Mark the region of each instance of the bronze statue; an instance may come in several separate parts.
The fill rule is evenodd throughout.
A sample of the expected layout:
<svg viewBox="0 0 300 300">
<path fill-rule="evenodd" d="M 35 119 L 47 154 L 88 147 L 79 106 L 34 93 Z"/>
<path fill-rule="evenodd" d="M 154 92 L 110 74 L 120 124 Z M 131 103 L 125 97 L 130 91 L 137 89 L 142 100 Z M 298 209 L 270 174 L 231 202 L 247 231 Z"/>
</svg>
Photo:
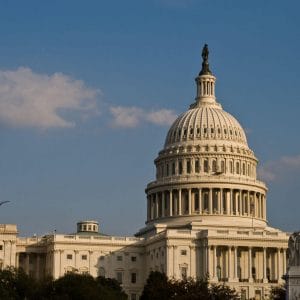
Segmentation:
<svg viewBox="0 0 300 300">
<path fill-rule="evenodd" d="M 208 60 L 209 52 L 208 46 L 209 45 L 205 44 L 202 51 L 202 57 L 203 61 L 202 64 L 202 68 L 199 74 L 200 75 L 212 75 L 211 70 L 210 72 Z"/>
</svg>

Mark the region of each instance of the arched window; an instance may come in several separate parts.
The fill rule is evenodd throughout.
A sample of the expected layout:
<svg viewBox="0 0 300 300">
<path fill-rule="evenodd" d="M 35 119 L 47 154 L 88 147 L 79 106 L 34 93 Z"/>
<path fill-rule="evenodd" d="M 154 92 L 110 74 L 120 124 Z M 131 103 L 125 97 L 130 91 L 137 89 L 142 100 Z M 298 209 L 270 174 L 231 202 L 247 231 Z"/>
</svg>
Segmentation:
<svg viewBox="0 0 300 300">
<path fill-rule="evenodd" d="M 246 168 L 245 163 L 243 163 L 242 168 L 243 175 L 246 175 Z"/>
<path fill-rule="evenodd" d="M 175 175 L 175 162 L 173 162 L 172 165 L 172 175 Z"/>
<path fill-rule="evenodd" d="M 183 171 L 182 161 L 179 161 L 179 175 L 181 175 Z"/>
<path fill-rule="evenodd" d="M 195 172 L 198 173 L 199 173 L 200 169 L 200 164 L 199 160 L 195 160 Z"/>
<path fill-rule="evenodd" d="M 214 160 L 212 162 L 212 171 L 215 172 L 217 171 L 217 162 L 218 161 Z"/>
<path fill-rule="evenodd" d="M 240 174 L 240 163 L 238 162 L 236 162 L 236 174 Z"/>
<path fill-rule="evenodd" d="M 208 159 L 205 159 L 204 162 L 204 172 L 207 173 L 208 173 L 209 170 Z"/>
<path fill-rule="evenodd" d="M 229 161 L 229 168 L 231 175 L 233 172 L 233 162 L 231 161 Z"/>
</svg>

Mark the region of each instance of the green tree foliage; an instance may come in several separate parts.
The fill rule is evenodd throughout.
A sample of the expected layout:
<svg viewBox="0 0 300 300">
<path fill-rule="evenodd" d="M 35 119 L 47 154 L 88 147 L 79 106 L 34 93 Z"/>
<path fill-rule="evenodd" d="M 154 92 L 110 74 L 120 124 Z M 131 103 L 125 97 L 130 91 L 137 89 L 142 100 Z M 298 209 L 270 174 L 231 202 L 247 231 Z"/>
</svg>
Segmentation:
<svg viewBox="0 0 300 300">
<path fill-rule="evenodd" d="M 215 285 L 209 286 L 208 281 L 206 280 L 199 280 L 189 279 L 180 281 L 172 280 L 168 280 L 167 276 L 159 272 L 151 272 L 149 276 L 140 299 L 143 300 L 195 300 L 203 299 L 204 300 L 234 300 L 238 299 L 238 296 L 234 289 L 230 288 L 224 284 L 220 285 Z"/>
<path fill-rule="evenodd" d="M 270 298 L 272 300 L 285 300 L 286 298 L 286 290 L 284 286 L 277 286 L 279 287 L 274 287 L 271 289 Z"/>
<path fill-rule="evenodd" d="M 140 300 L 167 300 L 171 299 L 172 290 L 171 292 L 171 290 L 172 286 L 167 277 L 164 273 L 156 272 L 151 272 L 148 278 L 142 294 L 140 298 Z"/>
<path fill-rule="evenodd" d="M 0 271 L 0 299 L 11 300 L 82 300 L 127 300 L 127 296 L 122 289 L 116 280 L 102 277 L 94 278 L 89 275 L 82 275 L 73 273 L 69 273 L 55 281 L 50 278 L 46 278 L 41 281 L 37 281 L 30 277 L 21 269 L 8 268 L 4 270 Z"/>
</svg>

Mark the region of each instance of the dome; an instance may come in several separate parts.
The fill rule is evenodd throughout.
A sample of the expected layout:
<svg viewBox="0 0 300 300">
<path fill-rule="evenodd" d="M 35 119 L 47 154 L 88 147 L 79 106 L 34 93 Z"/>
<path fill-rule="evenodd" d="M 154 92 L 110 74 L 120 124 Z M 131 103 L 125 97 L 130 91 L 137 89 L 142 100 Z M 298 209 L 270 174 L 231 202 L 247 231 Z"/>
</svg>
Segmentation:
<svg viewBox="0 0 300 300">
<path fill-rule="evenodd" d="M 169 130 L 165 142 L 165 149 L 173 146 L 185 144 L 198 144 L 202 142 L 208 143 L 210 141 L 217 142 L 222 142 L 223 144 L 235 142 L 247 147 L 247 141 L 245 133 L 238 121 L 231 115 L 223 110 L 218 103 L 210 104 L 201 103 L 196 107 L 192 107 L 177 118 Z"/>
</svg>

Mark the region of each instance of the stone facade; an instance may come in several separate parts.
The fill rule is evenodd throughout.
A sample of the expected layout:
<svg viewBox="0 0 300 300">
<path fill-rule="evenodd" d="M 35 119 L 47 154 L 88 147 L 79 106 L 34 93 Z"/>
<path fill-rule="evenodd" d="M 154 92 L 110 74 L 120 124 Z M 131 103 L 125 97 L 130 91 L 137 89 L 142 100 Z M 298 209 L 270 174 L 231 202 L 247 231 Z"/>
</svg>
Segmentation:
<svg viewBox="0 0 300 300">
<path fill-rule="evenodd" d="M 25 271 L 38 278 L 48 275 L 58 278 L 67 272 L 89 273 L 94 276 L 101 275 L 118 279 L 132 300 L 137 299 L 141 293 L 149 272 L 155 270 L 164 272 L 171 278 L 177 279 L 209 277 L 211 284 L 224 282 L 238 291 L 243 299 L 262 299 L 267 297 L 271 287 L 282 283 L 282 276 L 286 273 L 287 259 L 288 234 L 269 226 L 267 221 L 266 198 L 267 188 L 265 184 L 257 179 L 256 169 L 258 161 L 248 145 L 244 130 L 236 119 L 222 109 L 215 96 L 215 84 L 216 78 L 209 69 L 208 60 L 208 52 L 204 52 L 202 69 L 196 79 L 197 91 L 195 101 L 188 110 L 178 117 L 168 132 L 164 147 L 155 159 L 156 171 L 156 180 L 147 184 L 147 215 L 146 226 L 137 232 L 135 237 L 113 237 L 99 233 L 97 221 L 78 222 L 76 234 L 53 234 L 42 237 L 18 238 L 15 225 L 0 225 L 2 248 L 0 255 L 3 267 L 10 265 L 23 267 Z"/>
</svg>

